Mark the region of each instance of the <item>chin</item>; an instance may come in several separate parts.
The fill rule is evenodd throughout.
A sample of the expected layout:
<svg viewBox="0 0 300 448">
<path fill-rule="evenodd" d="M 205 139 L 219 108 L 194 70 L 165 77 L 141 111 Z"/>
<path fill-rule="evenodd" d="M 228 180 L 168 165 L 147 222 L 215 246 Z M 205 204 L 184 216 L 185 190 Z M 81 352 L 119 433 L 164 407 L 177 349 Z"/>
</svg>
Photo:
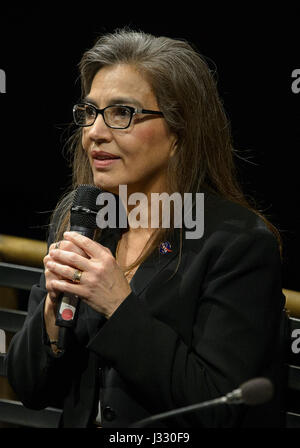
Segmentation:
<svg viewBox="0 0 300 448">
<path fill-rule="evenodd" d="M 106 182 L 102 179 L 99 179 L 99 176 L 95 175 L 97 176 L 94 176 L 94 184 L 99 188 L 105 191 L 117 194 L 119 193 L 119 183 L 115 184 L 117 183 Z"/>
</svg>

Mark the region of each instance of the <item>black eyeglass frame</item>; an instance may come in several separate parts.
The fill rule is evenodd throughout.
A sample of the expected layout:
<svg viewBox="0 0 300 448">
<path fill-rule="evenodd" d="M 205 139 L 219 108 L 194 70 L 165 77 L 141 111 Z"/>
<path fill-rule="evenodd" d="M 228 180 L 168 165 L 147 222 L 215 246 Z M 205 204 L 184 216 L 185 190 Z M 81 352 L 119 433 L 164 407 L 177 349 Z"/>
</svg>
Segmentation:
<svg viewBox="0 0 300 448">
<path fill-rule="evenodd" d="M 98 114 L 101 114 L 103 118 L 104 122 L 109 128 L 116 129 L 127 129 L 130 125 L 132 121 L 133 116 L 137 114 L 150 114 L 164 116 L 163 112 L 139 108 L 134 108 L 134 107 L 121 104 L 115 104 L 104 107 L 106 108 L 100 109 L 98 108 L 92 104 L 85 102 L 80 102 L 82 103 L 78 103 L 73 106 L 73 114 L 74 120 L 76 125 L 82 127 L 87 127 L 92 126 L 95 122 L 97 118 Z M 104 114 L 105 110 L 106 110 L 113 107 L 122 107 L 126 109 L 130 112 L 130 119 L 128 125 L 125 127 L 119 127 L 111 126 L 106 122 Z M 95 110 L 95 116 L 94 121 L 90 124 L 85 124 L 83 125 L 76 123 L 75 118 L 75 107 L 78 106 L 88 106 Z"/>
</svg>

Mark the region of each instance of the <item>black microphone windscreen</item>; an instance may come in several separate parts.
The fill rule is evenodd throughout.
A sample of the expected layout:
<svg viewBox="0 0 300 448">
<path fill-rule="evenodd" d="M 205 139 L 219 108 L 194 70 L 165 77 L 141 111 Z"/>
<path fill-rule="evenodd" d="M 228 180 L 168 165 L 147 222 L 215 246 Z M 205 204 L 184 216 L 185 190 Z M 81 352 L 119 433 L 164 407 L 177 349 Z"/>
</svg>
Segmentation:
<svg viewBox="0 0 300 448">
<path fill-rule="evenodd" d="M 268 402 L 273 397 L 274 389 L 272 382 L 268 379 L 263 377 L 259 377 L 248 381 L 242 384 L 239 388 L 241 390 L 243 403 L 249 406 L 262 404 Z"/>
<path fill-rule="evenodd" d="M 94 229 L 97 227 L 96 220 L 97 213 L 100 207 L 96 205 L 96 201 L 98 196 L 102 190 L 96 186 L 90 185 L 80 185 L 76 189 L 71 209 L 70 222 L 71 226 L 81 226 Z"/>
</svg>

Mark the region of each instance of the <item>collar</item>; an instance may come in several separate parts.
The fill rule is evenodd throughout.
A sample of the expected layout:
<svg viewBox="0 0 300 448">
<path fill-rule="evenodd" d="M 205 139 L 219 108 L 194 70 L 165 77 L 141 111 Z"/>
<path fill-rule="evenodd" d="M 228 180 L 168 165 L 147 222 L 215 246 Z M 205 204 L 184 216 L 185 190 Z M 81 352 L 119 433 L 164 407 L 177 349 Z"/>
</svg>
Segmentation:
<svg viewBox="0 0 300 448">
<path fill-rule="evenodd" d="M 160 253 L 159 245 L 154 250 L 147 259 L 142 262 L 135 273 L 130 283 L 130 286 L 133 292 L 138 295 L 144 290 L 159 272 L 166 268 L 169 263 L 177 257 L 180 251 L 180 241 L 181 237 L 180 234 L 181 229 L 176 228 L 168 238 L 167 240 L 170 244 L 171 251 L 166 253 Z M 112 254 L 115 256 L 117 245 L 121 237 L 124 230 L 122 229 L 105 229 L 100 238 L 99 242 L 111 250 Z M 165 241 L 161 241 L 163 244 Z"/>
</svg>

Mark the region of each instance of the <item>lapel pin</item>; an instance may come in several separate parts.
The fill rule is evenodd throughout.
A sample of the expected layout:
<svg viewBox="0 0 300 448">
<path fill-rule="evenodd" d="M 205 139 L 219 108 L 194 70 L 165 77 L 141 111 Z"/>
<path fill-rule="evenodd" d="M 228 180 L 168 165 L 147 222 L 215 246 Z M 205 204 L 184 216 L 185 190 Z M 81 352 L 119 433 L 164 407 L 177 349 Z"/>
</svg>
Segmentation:
<svg viewBox="0 0 300 448">
<path fill-rule="evenodd" d="M 171 249 L 171 243 L 170 245 L 169 241 L 164 241 L 166 242 L 162 242 L 159 247 L 159 252 L 162 254 L 166 254 L 173 251 Z"/>
</svg>

